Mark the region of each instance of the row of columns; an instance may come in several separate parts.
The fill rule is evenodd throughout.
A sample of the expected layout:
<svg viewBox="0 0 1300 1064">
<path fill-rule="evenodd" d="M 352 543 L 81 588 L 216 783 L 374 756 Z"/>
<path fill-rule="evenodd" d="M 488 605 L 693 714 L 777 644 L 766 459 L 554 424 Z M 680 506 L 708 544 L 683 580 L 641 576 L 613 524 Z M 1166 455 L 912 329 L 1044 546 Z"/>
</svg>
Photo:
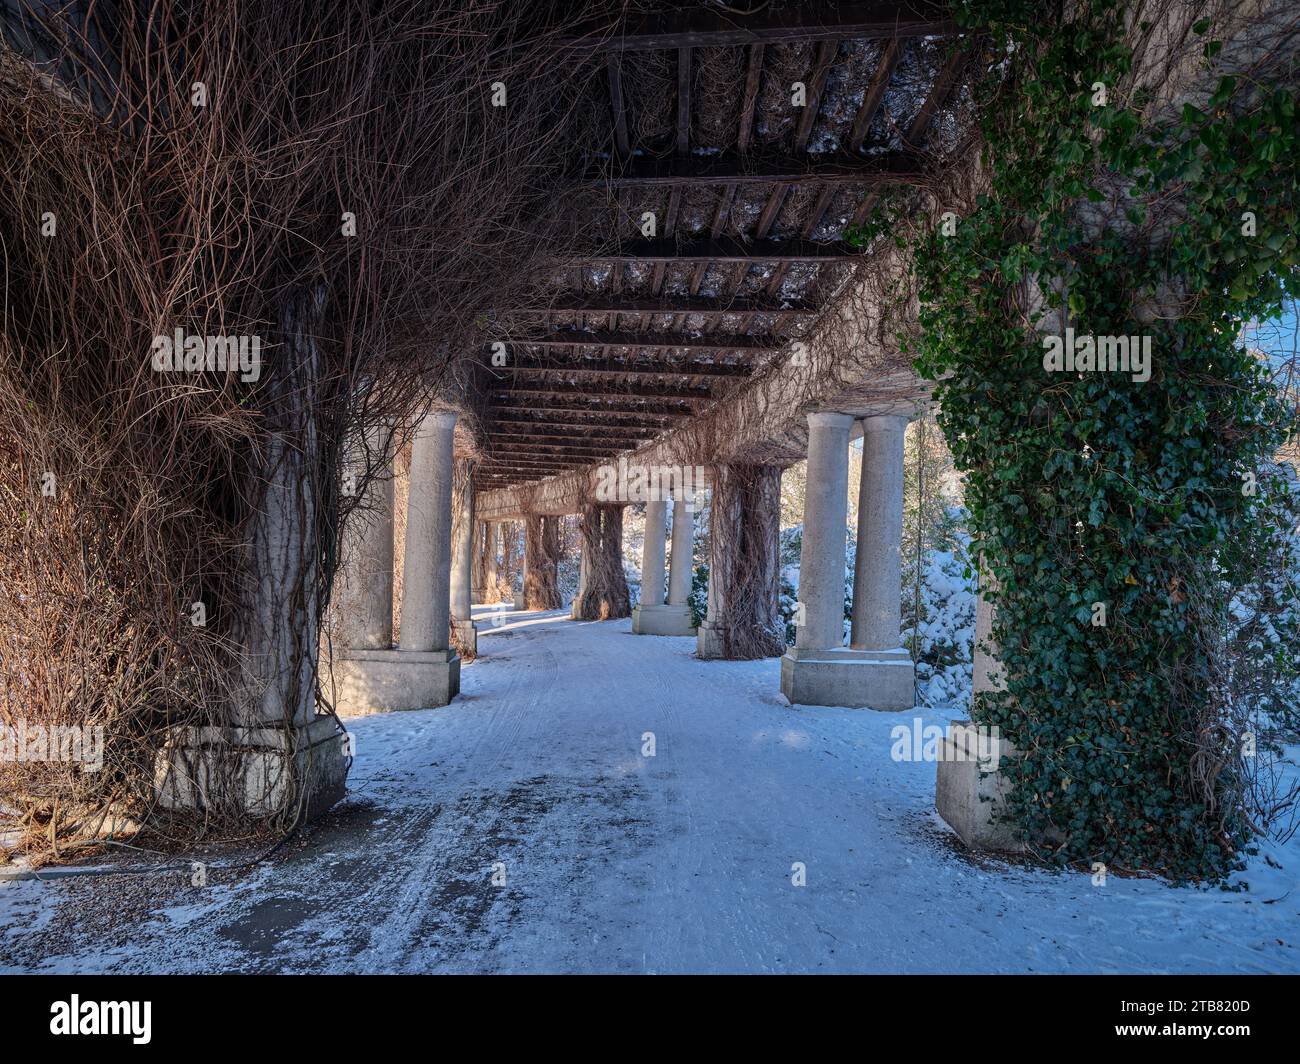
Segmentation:
<svg viewBox="0 0 1300 1064">
<path fill-rule="evenodd" d="M 696 634 L 692 621 L 689 600 L 693 574 L 694 517 L 687 499 L 647 501 L 646 505 L 640 604 L 633 609 L 633 631 L 637 634 L 691 636 Z M 671 552 L 667 578 L 667 601 L 664 601 L 667 530 L 670 500 L 672 521 Z"/>
<path fill-rule="evenodd" d="M 344 712 L 359 713 L 446 705 L 459 693 L 460 658 L 450 642 L 454 625 L 459 637 L 466 624 L 471 638 L 470 577 L 472 510 L 471 466 L 454 458 L 455 411 L 433 411 L 423 416 L 412 442 L 402 580 L 399 643 L 393 648 L 394 514 L 391 466 L 369 484 L 349 537 L 340 591 L 340 634 L 345 645 L 333 654 L 337 709 Z"/>
<path fill-rule="evenodd" d="M 849 439 L 855 418 L 844 413 L 818 412 L 809 415 L 809 444 L 799 589 L 800 617 L 795 645 L 782 659 L 781 689 L 793 703 L 860 706 L 889 710 L 909 708 L 914 704 L 914 677 L 911 656 L 900 644 L 901 542 L 903 507 L 903 444 L 908 417 L 899 414 L 862 418 L 863 448 L 858 512 L 857 545 L 849 645 L 844 645 L 843 597 L 846 562 Z"/>
<path fill-rule="evenodd" d="M 855 418 L 845 413 L 817 412 L 808 415 L 809 438 L 796 642 L 782 659 L 781 688 L 792 702 L 896 709 L 913 705 L 912 662 L 900 643 L 901 542 L 905 415 L 885 415 L 862 418 L 863 454 L 850 638 L 845 647 L 843 618 L 849 441 Z M 401 708 L 395 703 L 444 704 L 459 690 L 459 648 L 471 654 L 477 649 L 471 610 L 475 544 L 471 461 L 454 458 L 455 412 L 434 411 L 423 418 L 413 441 L 403 575 L 400 646 L 392 648 L 393 566 L 393 488 L 391 475 L 373 481 L 342 589 L 345 693 L 380 708 Z M 724 466 L 715 471 L 708 617 L 697 635 L 700 657 L 761 656 L 781 651 L 776 625 L 778 469 Z M 633 611 L 634 633 L 694 636 L 689 599 L 693 572 L 693 517 L 687 500 L 647 502 L 641 602 Z M 496 525 L 489 523 L 484 579 L 496 579 Z M 583 551 L 579 598 L 587 593 L 592 561 Z M 667 529 L 671 501 L 671 553 Z"/>
</svg>

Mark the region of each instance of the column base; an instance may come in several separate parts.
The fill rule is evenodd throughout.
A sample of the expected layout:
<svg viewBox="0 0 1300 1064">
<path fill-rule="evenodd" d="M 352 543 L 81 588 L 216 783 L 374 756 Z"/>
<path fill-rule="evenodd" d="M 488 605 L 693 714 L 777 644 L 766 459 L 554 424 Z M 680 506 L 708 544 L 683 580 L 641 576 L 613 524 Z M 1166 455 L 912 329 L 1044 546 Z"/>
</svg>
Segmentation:
<svg viewBox="0 0 1300 1064">
<path fill-rule="evenodd" d="M 452 618 L 451 626 L 460 645 L 464 647 L 468 654 L 472 657 L 477 656 L 477 627 L 474 621 L 469 619 L 460 619 Z"/>
<path fill-rule="evenodd" d="M 523 611 L 525 608 L 525 600 L 523 591 L 513 593 L 513 609 L 517 611 Z"/>
<path fill-rule="evenodd" d="M 726 659 L 726 648 L 722 630 L 706 619 L 702 622 L 697 630 L 697 643 L 696 656 L 702 659 Z"/>
<path fill-rule="evenodd" d="M 661 604 L 650 605 L 640 604 L 633 608 L 632 617 L 632 630 L 634 634 L 689 637 L 697 635 L 697 630 L 693 625 L 689 606 Z"/>
<path fill-rule="evenodd" d="M 979 749 L 977 731 L 970 721 L 954 721 L 943 739 L 941 757 L 937 765 L 935 806 L 941 818 L 952 828 L 968 849 L 1021 853 L 1027 849 L 1026 844 L 1017 838 L 1010 825 L 995 823 L 994 818 L 1002 812 L 1005 781 L 998 769 L 999 759 L 1015 755 L 1014 748 L 1005 741 L 986 742 L 984 750 Z M 988 753 L 991 749 L 992 755 L 981 761 L 973 752 Z"/>
<path fill-rule="evenodd" d="M 337 688 L 336 710 L 342 715 L 365 715 L 383 712 L 431 708 L 447 705 L 460 691 L 460 659 L 453 651 L 351 650 L 335 658 L 333 673 Z"/>
<path fill-rule="evenodd" d="M 873 651 L 848 648 L 809 650 L 795 647 L 787 651 L 781 660 L 781 691 L 792 704 L 861 707 L 884 711 L 898 711 L 912 708 L 915 704 L 914 670 L 910 655 L 904 650 Z"/>
<path fill-rule="evenodd" d="M 304 820 L 317 817 L 345 796 L 349 757 L 344 748 L 345 735 L 332 717 L 324 716 L 292 729 L 187 727 L 175 728 L 154 762 L 154 794 L 161 807 L 174 811 L 233 810 L 257 819 L 294 811 L 302 800 Z"/>
</svg>

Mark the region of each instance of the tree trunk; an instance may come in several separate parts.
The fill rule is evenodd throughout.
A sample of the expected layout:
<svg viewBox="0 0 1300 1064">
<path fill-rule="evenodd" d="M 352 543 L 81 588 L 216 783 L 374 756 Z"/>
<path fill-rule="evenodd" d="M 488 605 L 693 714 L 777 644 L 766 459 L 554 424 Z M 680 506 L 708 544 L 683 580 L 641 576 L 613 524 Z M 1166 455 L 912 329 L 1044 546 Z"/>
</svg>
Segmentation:
<svg viewBox="0 0 1300 1064">
<path fill-rule="evenodd" d="M 584 580 L 573 610 L 574 619 L 599 620 L 631 616 L 630 594 L 623 567 L 622 548 L 623 509 L 621 505 L 604 505 L 586 504 L 583 508 L 580 524 L 584 567 Z"/>
<path fill-rule="evenodd" d="M 770 466 L 726 465 L 715 467 L 711 508 L 708 624 L 717 632 L 724 659 L 753 659 L 780 655 L 785 651 L 782 626 L 779 617 L 779 575 L 780 467 Z"/>
<path fill-rule="evenodd" d="M 561 554 L 558 533 L 558 518 L 530 515 L 525 522 L 525 564 L 524 605 L 527 610 L 546 610 L 559 609 L 562 604 L 558 583 L 558 561 Z"/>
</svg>

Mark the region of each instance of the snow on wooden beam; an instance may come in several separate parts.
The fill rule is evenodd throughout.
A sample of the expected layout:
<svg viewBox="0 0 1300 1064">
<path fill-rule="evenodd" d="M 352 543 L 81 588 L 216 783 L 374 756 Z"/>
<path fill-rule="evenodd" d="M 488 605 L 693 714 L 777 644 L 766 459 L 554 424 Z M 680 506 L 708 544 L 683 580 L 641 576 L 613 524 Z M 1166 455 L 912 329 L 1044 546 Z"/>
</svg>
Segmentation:
<svg viewBox="0 0 1300 1064">
<path fill-rule="evenodd" d="M 815 262 L 851 259 L 861 255 L 861 249 L 842 241 L 776 240 L 769 239 L 749 241 L 723 237 L 719 238 L 679 242 L 673 239 L 636 240 L 623 242 L 609 251 L 597 252 L 589 257 L 593 261 L 628 262 L 685 262 L 698 261 L 748 263 L 760 261 L 798 261 Z"/>
<path fill-rule="evenodd" d="M 513 398 L 508 395 L 498 395 L 492 399 L 491 412 L 495 413 L 504 410 L 518 410 L 539 413 L 554 413 L 600 417 L 613 416 L 621 419 L 626 416 L 649 417 L 671 421 L 691 417 L 695 409 L 685 401 L 671 402 L 648 402 L 604 401 L 598 396 L 575 395 L 544 400 Z"/>
<path fill-rule="evenodd" d="M 785 342 L 779 337 L 723 334 L 712 334 L 705 336 L 692 336 L 671 332 L 654 332 L 558 330 L 544 335 L 518 337 L 504 341 L 510 346 L 557 347 L 623 347 L 689 350 L 766 352 L 777 348 Z M 514 358 L 510 364 L 527 364 L 525 359 Z"/>
<path fill-rule="evenodd" d="M 866 157 L 844 153 L 816 155 L 746 155 L 728 152 L 713 156 L 634 157 L 615 172 L 592 173 L 583 179 L 584 183 L 604 187 L 641 187 L 684 186 L 710 183 L 721 184 L 821 183 L 891 185 L 915 182 L 925 175 L 915 153 L 896 152 Z"/>
<path fill-rule="evenodd" d="M 798 316 L 815 316 L 821 309 L 808 301 L 790 301 L 787 305 L 777 300 L 736 298 L 732 299 L 670 297 L 611 299 L 593 295 L 567 298 L 545 306 L 513 308 L 502 313 L 511 316 L 535 316 L 562 313 L 603 314 L 619 313 L 636 314 L 693 314 L 716 317 L 731 314 L 776 314 Z"/>
<path fill-rule="evenodd" d="M 752 375 L 753 366 L 748 364 L 733 364 L 690 362 L 594 360 L 568 361 L 560 359 L 543 360 L 536 359 L 521 359 L 510 365 L 495 368 L 493 372 L 499 374 L 531 375 L 555 373 L 560 374 L 576 374 L 689 377 L 703 380 L 718 377 L 746 377 Z"/>
<path fill-rule="evenodd" d="M 748 15 L 702 7 L 685 10 L 671 15 L 649 16 L 624 28 L 603 24 L 586 26 L 565 43 L 570 49 L 585 51 L 640 51 L 688 47 L 723 47 L 762 43 L 776 43 L 853 38 L 885 39 L 954 33 L 957 28 L 947 4 L 917 0 L 833 3 L 821 0 L 777 11 L 760 10 Z"/>
<path fill-rule="evenodd" d="M 625 385 L 612 382 L 587 385 L 548 383 L 527 384 L 518 382 L 495 384 L 495 390 L 514 395 L 537 395 L 557 397 L 586 396 L 594 399 L 609 398 L 633 399 L 638 398 L 673 399 L 685 402 L 709 402 L 713 397 L 711 391 L 664 385 L 651 385 L 647 384 Z"/>
</svg>

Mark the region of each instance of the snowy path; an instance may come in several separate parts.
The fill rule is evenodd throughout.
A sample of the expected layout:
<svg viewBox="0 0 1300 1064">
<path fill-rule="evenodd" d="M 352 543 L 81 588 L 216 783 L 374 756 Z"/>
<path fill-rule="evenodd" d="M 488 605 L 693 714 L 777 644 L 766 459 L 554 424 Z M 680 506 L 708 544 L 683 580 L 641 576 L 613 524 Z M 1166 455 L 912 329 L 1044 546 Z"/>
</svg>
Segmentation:
<svg viewBox="0 0 1300 1064">
<path fill-rule="evenodd" d="M 174 875 L 134 886 L 135 906 L 110 904 L 94 881 L 0 884 L 0 970 L 93 971 L 678 971 L 923 972 L 1300 971 L 1300 841 L 1252 864 L 1249 892 L 1199 891 L 1113 877 L 1101 888 L 1084 875 L 1051 873 L 965 858 L 932 812 L 934 765 L 893 763 L 889 729 L 913 715 L 787 706 L 778 692 L 778 663 L 698 662 L 692 640 L 633 637 L 628 621 L 578 625 L 557 614 L 520 615 L 495 628 L 480 609 L 482 659 L 464 670 L 464 696 L 448 708 L 351 720 L 358 748 L 350 799 L 284 857 L 228 883 L 193 889 Z M 807 886 L 790 883 L 794 861 L 807 865 Z M 641 756 L 645 732 L 655 734 L 656 757 Z M 496 864 L 504 865 L 505 886 L 491 883 Z"/>
</svg>

